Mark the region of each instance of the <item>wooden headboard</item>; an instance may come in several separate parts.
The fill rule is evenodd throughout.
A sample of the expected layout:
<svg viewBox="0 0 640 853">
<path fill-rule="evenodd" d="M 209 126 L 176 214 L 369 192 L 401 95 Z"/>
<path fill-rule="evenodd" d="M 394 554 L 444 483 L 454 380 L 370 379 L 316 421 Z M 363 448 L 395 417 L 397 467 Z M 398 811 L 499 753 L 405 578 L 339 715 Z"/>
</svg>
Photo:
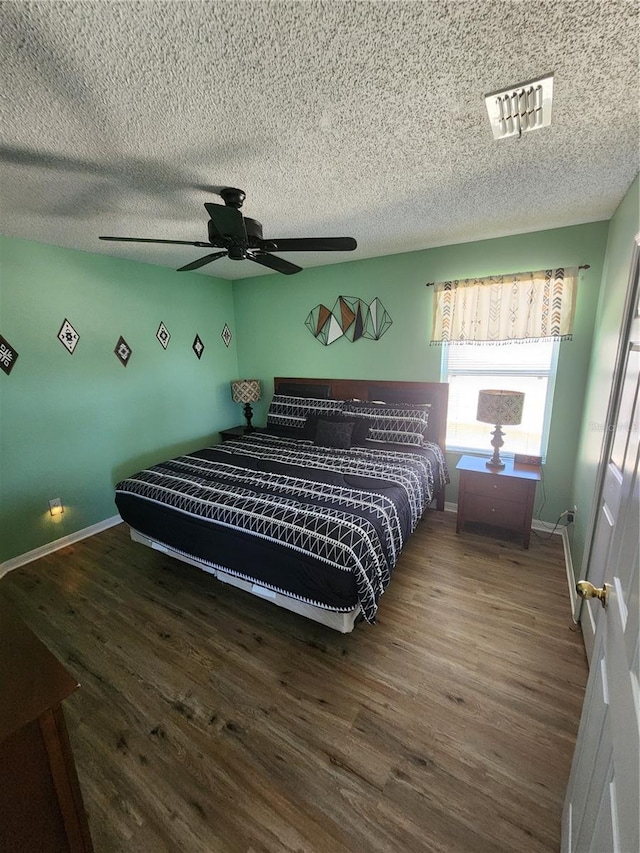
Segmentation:
<svg viewBox="0 0 640 853">
<path fill-rule="evenodd" d="M 277 377 L 274 380 L 275 393 L 292 393 L 291 385 L 312 386 L 319 386 L 323 392 L 322 396 L 327 396 L 332 399 L 355 399 L 375 401 L 414 403 L 431 403 L 427 439 L 436 443 L 444 450 L 446 443 L 446 432 L 448 397 L 448 383 L 413 382 L 409 381 L 336 379 Z"/>
</svg>

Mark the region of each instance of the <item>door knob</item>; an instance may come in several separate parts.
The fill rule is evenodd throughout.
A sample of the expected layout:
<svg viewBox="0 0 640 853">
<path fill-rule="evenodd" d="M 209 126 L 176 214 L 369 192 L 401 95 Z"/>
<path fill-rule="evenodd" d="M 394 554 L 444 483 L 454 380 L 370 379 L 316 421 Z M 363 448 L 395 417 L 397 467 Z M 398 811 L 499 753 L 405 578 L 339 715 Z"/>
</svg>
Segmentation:
<svg viewBox="0 0 640 853">
<path fill-rule="evenodd" d="M 608 585 L 606 584 L 600 588 L 595 587 L 594 585 L 587 581 L 581 580 L 576 585 L 577 594 L 583 599 L 587 599 L 598 598 L 600 601 L 603 607 L 606 607 L 608 591 Z"/>
</svg>

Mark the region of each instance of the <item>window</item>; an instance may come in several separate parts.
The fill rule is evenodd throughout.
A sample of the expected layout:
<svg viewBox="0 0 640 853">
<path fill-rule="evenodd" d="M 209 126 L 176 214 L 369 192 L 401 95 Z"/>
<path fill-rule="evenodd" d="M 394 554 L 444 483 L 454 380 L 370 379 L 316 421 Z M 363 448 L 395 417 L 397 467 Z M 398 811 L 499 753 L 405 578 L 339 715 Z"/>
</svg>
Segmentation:
<svg viewBox="0 0 640 853">
<path fill-rule="evenodd" d="M 481 389 L 523 390 L 525 396 L 522 423 L 516 426 L 504 426 L 505 444 L 502 455 L 521 453 L 546 456 L 559 345 L 559 341 L 519 342 L 488 346 L 462 344 L 442 347 L 442 381 L 450 382 L 447 433 L 447 450 L 490 452 L 492 426 L 476 421 L 478 394 Z"/>
</svg>

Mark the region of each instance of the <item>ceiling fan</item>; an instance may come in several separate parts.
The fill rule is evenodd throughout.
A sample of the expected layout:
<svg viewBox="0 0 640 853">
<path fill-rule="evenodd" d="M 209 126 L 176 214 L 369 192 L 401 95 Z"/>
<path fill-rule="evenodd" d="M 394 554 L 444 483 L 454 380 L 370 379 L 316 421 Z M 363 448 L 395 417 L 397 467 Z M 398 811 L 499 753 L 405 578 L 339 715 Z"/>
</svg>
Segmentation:
<svg viewBox="0 0 640 853">
<path fill-rule="evenodd" d="M 262 224 L 256 220 L 242 215 L 240 211 L 246 194 L 240 189 L 228 187 L 219 191 L 225 205 L 210 203 L 203 204 L 209 215 L 208 230 L 209 242 L 126 237 L 100 236 L 100 240 L 149 243 L 190 245 L 207 248 L 222 248 L 223 251 L 208 254 L 178 269 L 178 271 L 189 271 L 197 269 L 218 259 L 227 256 L 233 260 L 249 260 L 284 274 L 290 275 L 300 272 L 302 268 L 271 253 L 294 251 L 351 251 L 357 248 L 357 241 L 350 237 L 263 239 Z"/>
</svg>

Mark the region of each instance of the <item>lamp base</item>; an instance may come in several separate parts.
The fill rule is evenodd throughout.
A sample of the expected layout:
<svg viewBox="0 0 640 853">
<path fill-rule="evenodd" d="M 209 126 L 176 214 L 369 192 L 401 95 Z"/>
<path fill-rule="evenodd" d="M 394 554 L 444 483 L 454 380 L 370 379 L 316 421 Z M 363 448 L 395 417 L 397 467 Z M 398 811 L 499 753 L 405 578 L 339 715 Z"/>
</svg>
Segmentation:
<svg viewBox="0 0 640 853">
<path fill-rule="evenodd" d="M 502 440 L 504 434 L 500 425 L 496 425 L 494 431 L 491 433 L 493 437 L 491 443 L 494 449 L 492 458 L 486 462 L 486 467 L 492 469 L 498 470 L 505 467 L 505 462 L 500 458 L 499 449 L 503 446 L 504 442 Z"/>
<path fill-rule="evenodd" d="M 503 469 L 505 467 L 505 463 L 500 457 L 496 463 L 493 459 L 486 461 L 486 467 L 490 469 L 497 470 Z"/>
<path fill-rule="evenodd" d="M 251 422 L 253 413 L 251 405 L 247 402 L 244 407 L 244 415 L 246 419 L 247 423 L 245 430 L 246 434 L 252 432 L 254 429 Z"/>
</svg>

